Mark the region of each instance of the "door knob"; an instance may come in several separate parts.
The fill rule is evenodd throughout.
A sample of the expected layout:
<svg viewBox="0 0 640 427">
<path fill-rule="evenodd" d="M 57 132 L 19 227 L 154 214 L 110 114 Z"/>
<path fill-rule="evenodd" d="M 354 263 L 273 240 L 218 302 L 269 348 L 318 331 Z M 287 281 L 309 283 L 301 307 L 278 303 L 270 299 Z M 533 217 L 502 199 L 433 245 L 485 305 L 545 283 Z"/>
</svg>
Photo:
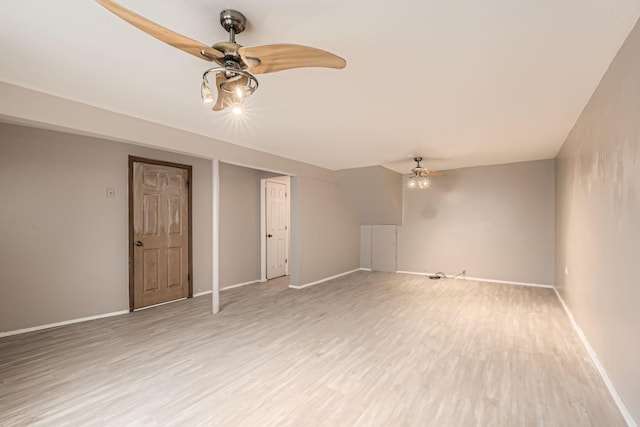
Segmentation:
<svg viewBox="0 0 640 427">
<path fill-rule="evenodd" d="M 267 234 L 268 239 L 269 238 L 273 237 L 272 234 Z"/>
<path fill-rule="evenodd" d="M 135 245 L 139 247 L 143 246 L 143 243 L 141 241 L 137 241 L 136 240 Z"/>
</svg>

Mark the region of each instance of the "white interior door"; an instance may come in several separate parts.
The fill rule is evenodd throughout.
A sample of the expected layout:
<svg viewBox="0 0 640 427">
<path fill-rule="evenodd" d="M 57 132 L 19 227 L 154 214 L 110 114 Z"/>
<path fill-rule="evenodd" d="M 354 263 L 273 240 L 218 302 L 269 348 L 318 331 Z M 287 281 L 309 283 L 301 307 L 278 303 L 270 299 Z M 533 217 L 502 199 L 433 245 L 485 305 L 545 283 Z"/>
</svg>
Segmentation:
<svg viewBox="0 0 640 427">
<path fill-rule="evenodd" d="M 286 200 L 286 184 L 267 181 L 266 186 L 265 205 L 266 203 L 266 224 L 267 272 L 267 279 L 283 276 L 286 274 L 287 235 Z"/>
</svg>

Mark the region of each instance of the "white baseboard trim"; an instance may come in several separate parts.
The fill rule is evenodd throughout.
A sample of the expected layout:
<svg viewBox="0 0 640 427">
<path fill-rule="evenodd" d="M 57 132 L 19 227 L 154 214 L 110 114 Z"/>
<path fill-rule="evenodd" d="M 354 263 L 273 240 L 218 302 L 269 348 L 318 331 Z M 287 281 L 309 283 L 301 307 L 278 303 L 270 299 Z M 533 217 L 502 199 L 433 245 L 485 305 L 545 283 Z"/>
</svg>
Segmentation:
<svg viewBox="0 0 640 427">
<path fill-rule="evenodd" d="M 366 271 L 370 272 L 372 271 L 371 268 L 359 268 L 360 271 Z"/>
<path fill-rule="evenodd" d="M 212 290 L 207 290 L 209 291 L 205 291 L 193 294 L 193 298 L 198 297 L 210 294 L 212 293 Z"/>
<path fill-rule="evenodd" d="M 318 284 L 334 279 L 350 274 L 355 272 L 360 271 L 359 267 L 358 269 L 353 270 L 342 273 L 329 277 L 328 277 L 312 282 L 301 285 L 289 285 L 289 288 L 294 289 L 301 289 Z"/>
<path fill-rule="evenodd" d="M 12 331 L 0 332 L 0 338 L 15 335 L 51 328 L 98 319 L 130 313 L 129 309 L 120 311 L 74 319 L 26 328 Z M 162 305 L 184 300 L 185 298 L 180 299 L 136 309 L 135 312 L 155 307 Z M 211 294 L 211 290 L 194 294 L 193 297 L 198 297 Z"/>
<path fill-rule="evenodd" d="M 554 288 L 552 285 L 524 282 L 508 281 L 480 278 L 466 276 L 464 277 L 457 277 L 466 280 L 471 280 L 487 282 L 514 285 L 519 286 L 523 286 L 536 287 L 552 289 Z"/>
<path fill-rule="evenodd" d="M 470 280 L 486 282 L 505 284 L 520 286 L 524 286 L 537 287 L 553 289 L 555 288 L 552 285 L 523 282 L 509 281 L 481 278 L 466 276 L 459 276 L 455 279 Z M 396 273 L 417 275 L 426 276 L 435 274 L 437 273 L 425 272 L 399 271 L 396 271 Z M 447 278 L 452 278 L 451 276 Z"/>
<path fill-rule="evenodd" d="M 141 311 L 160 306 L 170 304 L 177 302 L 186 300 L 188 298 L 186 297 L 182 298 L 181 298 L 156 304 L 134 309 L 134 313 L 135 312 Z"/>
<path fill-rule="evenodd" d="M 256 279 L 256 280 L 245 282 L 237 284 L 224 287 L 220 289 L 220 291 L 227 290 L 244 286 L 262 282 L 260 279 Z"/>
<path fill-rule="evenodd" d="M 28 328 L 5 332 L 0 332 L 0 338 L 15 335 L 51 328 L 93 320 L 103 318 L 115 316 L 129 313 L 129 309 L 120 311 L 108 313 L 92 316 L 80 318 L 64 321 L 47 324 Z"/>
<path fill-rule="evenodd" d="M 591 346 L 585 335 L 575 320 L 572 314 L 564 300 L 556 288 L 554 287 L 555 292 L 575 330 L 587 351 L 595 367 L 601 376 L 610 394 L 618 407 L 629 427 L 637 427 L 637 425 L 631 414 L 627 409 L 604 368 L 600 362 L 595 352 Z"/>
</svg>

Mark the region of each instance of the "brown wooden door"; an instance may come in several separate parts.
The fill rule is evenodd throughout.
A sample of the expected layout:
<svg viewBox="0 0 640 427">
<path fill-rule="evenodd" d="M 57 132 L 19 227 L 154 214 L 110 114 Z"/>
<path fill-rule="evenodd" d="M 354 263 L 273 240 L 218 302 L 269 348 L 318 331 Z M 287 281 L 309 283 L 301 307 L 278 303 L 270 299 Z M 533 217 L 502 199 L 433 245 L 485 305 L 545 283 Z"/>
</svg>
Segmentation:
<svg viewBox="0 0 640 427">
<path fill-rule="evenodd" d="M 161 303 L 187 297 L 189 292 L 189 213 L 188 170 L 180 168 L 134 161 L 132 189 L 133 193 L 133 309 Z"/>
</svg>

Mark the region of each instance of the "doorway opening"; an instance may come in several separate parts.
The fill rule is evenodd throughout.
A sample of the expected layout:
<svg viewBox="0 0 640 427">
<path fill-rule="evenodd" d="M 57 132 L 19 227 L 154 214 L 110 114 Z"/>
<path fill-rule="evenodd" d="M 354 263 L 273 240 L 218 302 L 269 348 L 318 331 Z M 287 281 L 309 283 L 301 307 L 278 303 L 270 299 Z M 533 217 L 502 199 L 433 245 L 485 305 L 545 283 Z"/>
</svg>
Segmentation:
<svg viewBox="0 0 640 427">
<path fill-rule="evenodd" d="M 291 233 L 290 218 L 290 176 L 279 176 L 261 180 L 261 281 L 263 281 L 289 276 L 289 264 L 291 243 L 290 238 Z M 282 281 L 287 279 L 278 279 Z"/>
<path fill-rule="evenodd" d="M 129 156 L 129 299 L 130 311 L 150 306 L 192 297 L 193 293 L 192 275 L 193 265 L 192 234 L 192 166 L 131 156 Z"/>
</svg>

